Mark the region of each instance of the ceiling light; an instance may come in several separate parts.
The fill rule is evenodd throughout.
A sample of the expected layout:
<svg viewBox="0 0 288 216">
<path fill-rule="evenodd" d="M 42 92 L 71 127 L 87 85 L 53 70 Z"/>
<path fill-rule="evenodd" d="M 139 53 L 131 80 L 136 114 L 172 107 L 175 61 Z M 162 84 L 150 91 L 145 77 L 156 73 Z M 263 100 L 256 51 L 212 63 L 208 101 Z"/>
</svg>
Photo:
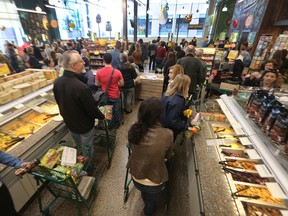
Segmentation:
<svg viewBox="0 0 288 216">
<path fill-rule="evenodd" d="M 40 12 L 35 10 L 31 10 L 19 8 L 16 8 L 17 11 L 29 12 L 33 13 L 46 14 L 46 12 L 41 12 L 43 11 Z"/>
<path fill-rule="evenodd" d="M 40 6 L 39 8 L 38 4 L 35 8 L 36 11 L 41 12 L 42 12 L 42 10 Z"/>
<path fill-rule="evenodd" d="M 228 10 L 227 6 L 225 4 L 223 8 L 222 7 L 222 12 L 227 12 Z"/>
</svg>

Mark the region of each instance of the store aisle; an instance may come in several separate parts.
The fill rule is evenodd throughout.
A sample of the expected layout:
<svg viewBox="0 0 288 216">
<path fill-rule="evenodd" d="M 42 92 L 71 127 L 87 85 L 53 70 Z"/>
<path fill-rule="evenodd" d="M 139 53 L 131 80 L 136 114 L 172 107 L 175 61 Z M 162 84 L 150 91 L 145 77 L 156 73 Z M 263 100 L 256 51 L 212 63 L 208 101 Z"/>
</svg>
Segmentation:
<svg viewBox="0 0 288 216">
<path fill-rule="evenodd" d="M 100 177 L 98 188 L 98 192 L 94 204 L 91 209 L 91 215 L 100 216 L 143 216 L 143 202 L 140 196 L 140 192 L 134 188 L 132 183 L 130 189 L 131 192 L 128 200 L 125 204 L 123 201 L 124 193 L 124 184 L 128 152 L 126 147 L 127 139 L 127 133 L 131 124 L 136 120 L 138 106 L 139 108 L 140 101 L 136 102 L 136 103 L 132 113 L 124 117 L 124 124 L 117 131 L 116 145 L 110 169 L 106 169 L 107 161 L 106 150 L 97 149 L 98 153 L 96 155 L 98 158 L 96 164 Z M 164 205 L 159 205 L 160 207 L 154 215 L 157 216 L 183 216 L 187 216 L 191 215 L 189 212 L 189 196 L 187 188 L 188 184 L 187 169 L 187 164 L 183 156 L 185 155 L 185 145 L 178 144 L 174 147 L 175 151 L 175 155 L 172 174 L 173 178 L 171 181 L 173 190 L 172 191 L 169 207 L 167 212 L 164 211 Z M 74 204 L 61 201 L 52 208 L 51 215 L 68 215 L 78 215 Z M 37 199 L 35 199 L 32 204 L 28 207 L 22 215 L 25 216 L 32 216 L 40 215 Z M 45 196 L 45 199 L 50 200 L 51 196 Z"/>
</svg>

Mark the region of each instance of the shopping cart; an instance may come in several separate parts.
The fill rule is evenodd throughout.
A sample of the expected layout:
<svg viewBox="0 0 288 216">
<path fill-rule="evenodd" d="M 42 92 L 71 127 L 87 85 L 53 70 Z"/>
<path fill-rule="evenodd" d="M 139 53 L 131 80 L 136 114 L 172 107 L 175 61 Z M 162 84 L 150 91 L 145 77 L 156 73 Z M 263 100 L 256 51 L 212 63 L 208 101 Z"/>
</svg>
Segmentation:
<svg viewBox="0 0 288 216">
<path fill-rule="evenodd" d="M 95 126 L 94 140 L 94 145 L 106 148 L 107 150 L 108 163 L 107 168 L 110 168 L 111 163 L 113 154 L 113 151 L 115 147 L 116 135 L 116 130 L 109 130 L 108 127 L 108 121 L 104 120 L 99 120 L 98 124 L 99 125 Z"/>
<path fill-rule="evenodd" d="M 90 215 L 90 210 L 96 195 L 96 191 L 98 182 L 97 177 L 97 172 L 96 169 L 92 176 L 86 176 L 87 172 L 79 170 L 78 180 L 75 179 L 75 176 L 61 172 L 38 165 L 34 170 L 30 172 L 34 177 L 37 183 L 37 190 L 38 200 L 40 211 L 43 215 L 50 215 L 50 210 L 53 204 L 60 198 L 70 201 L 76 204 L 77 212 L 79 216 L 86 210 L 86 215 Z M 51 201 L 49 201 L 44 207 L 43 196 L 43 191 L 48 191 L 53 197 Z"/>
</svg>

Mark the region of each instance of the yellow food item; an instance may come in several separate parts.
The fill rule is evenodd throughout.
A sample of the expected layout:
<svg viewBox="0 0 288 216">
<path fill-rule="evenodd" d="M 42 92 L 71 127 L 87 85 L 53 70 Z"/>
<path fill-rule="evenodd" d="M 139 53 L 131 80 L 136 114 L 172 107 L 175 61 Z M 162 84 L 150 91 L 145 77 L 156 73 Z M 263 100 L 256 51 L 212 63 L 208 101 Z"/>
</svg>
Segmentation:
<svg viewBox="0 0 288 216">
<path fill-rule="evenodd" d="M 32 111 L 28 113 L 22 116 L 21 115 L 21 119 L 25 119 L 24 120 L 40 124 L 44 124 L 50 120 L 51 120 L 51 116 L 50 118 L 45 114 L 39 113 L 35 111 Z"/>
<path fill-rule="evenodd" d="M 55 149 L 49 149 L 48 151 L 41 160 L 41 161 L 40 165 L 48 168 L 53 168 L 55 165 L 59 160 L 61 155 L 59 150 L 56 151 Z"/>
<path fill-rule="evenodd" d="M 248 188 L 244 190 L 239 192 L 238 195 L 253 196 L 260 196 L 260 198 L 259 199 L 263 201 L 268 202 L 279 204 L 283 204 L 282 200 L 275 198 L 272 196 L 268 189 L 264 188 L 257 187 L 253 187 L 249 186 Z M 236 187 L 237 191 L 238 191 L 245 188 L 245 185 L 236 184 Z"/>
<path fill-rule="evenodd" d="M 28 122 L 18 119 L 17 119 L 8 123 L 0 128 L 3 131 L 7 132 L 16 136 L 19 136 L 26 137 L 31 134 L 40 127 L 39 125 Z"/>
<path fill-rule="evenodd" d="M 256 164 L 251 162 L 235 161 L 228 161 L 227 164 L 228 165 L 236 167 L 241 167 L 247 170 L 256 170 L 255 165 Z"/>
<path fill-rule="evenodd" d="M 190 109 L 188 109 L 184 110 L 184 114 L 183 112 L 184 116 L 186 116 L 188 118 L 190 118 L 192 116 L 192 112 L 194 112 Z"/>
<path fill-rule="evenodd" d="M 7 134 L 0 132 L 0 150 L 2 151 L 6 151 L 10 146 L 11 148 L 11 145 L 8 145 L 15 139 Z"/>
<path fill-rule="evenodd" d="M 46 101 L 46 102 L 38 106 L 43 109 L 46 113 L 51 114 L 59 113 L 58 105 L 48 101 Z"/>
</svg>

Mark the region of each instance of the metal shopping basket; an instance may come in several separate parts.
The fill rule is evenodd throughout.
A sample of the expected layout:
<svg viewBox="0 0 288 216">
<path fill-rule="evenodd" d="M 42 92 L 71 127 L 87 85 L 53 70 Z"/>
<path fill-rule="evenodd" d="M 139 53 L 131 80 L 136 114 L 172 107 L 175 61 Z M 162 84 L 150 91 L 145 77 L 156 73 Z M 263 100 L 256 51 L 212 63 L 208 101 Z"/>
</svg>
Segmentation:
<svg viewBox="0 0 288 216">
<path fill-rule="evenodd" d="M 34 170 L 30 172 L 34 177 L 37 183 L 37 190 L 38 200 L 40 211 L 43 215 L 50 215 L 49 211 L 52 205 L 60 198 L 70 201 L 76 204 L 77 212 L 79 216 L 86 210 L 86 214 L 84 215 L 89 215 L 91 207 L 96 195 L 97 186 L 98 182 L 97 175 L 96 169 L 92 176 L 86 176 L 87 172 L 79 170 L 78 176 L 76 181 L 76 177 L 68 173 L 61 172 L 38 165 Z M 43 194 L 45 188 L 53 197 L 51 201 L 49 201 L 44 207 L 43 200 Z"/>
<path fill-rule="evenodd" d="M 107 168 L 110 168 L 111 163 L 113 154 L 113 151 L 115 147 L 116 137 L 116 130 L 109 130 L 108 127 L 108 122 L 105 120 L 99 120 L 99 122 L 97 126 L 95 126 L 94 141 L 94 145 L 100 146 L 106 148 L 107 150 L 108 163 Z"/>
</svg>

